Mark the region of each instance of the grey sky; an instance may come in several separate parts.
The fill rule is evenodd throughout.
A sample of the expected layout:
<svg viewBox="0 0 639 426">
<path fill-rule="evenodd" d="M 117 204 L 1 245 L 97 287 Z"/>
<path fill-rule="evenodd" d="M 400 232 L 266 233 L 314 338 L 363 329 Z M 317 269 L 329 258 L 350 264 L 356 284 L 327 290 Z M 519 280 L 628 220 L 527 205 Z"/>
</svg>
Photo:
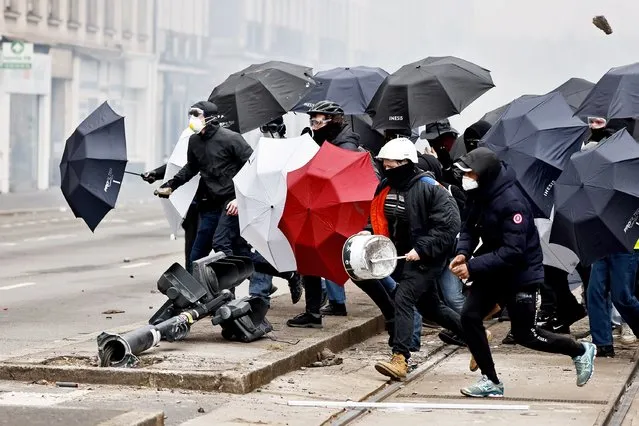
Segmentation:
<svg viewBox="0 0 639 426">
<path fill-rule="evenodd" d="M 369 44 L 379 46 L 379 65 L 391 73 L 403 64 L 428 56 L 455 55 L 471 61 L 491 70 L 496 87 L 479 99 L 458 117 L 451 120 L 460 131 L 487 112 L 523 94 L 544 94 L 571 77 L 580 77 L 596 82 L 609 68 L 639 61 L 637 50 L 639 46 L 639 0 L 538 0 L 534 1 L 506 0 L 366 0 L 367 7 L 377 9 L 373 25 L 378 30 L 368 31 Z M 613 35 L 607 36 L 591 24 L 592 17 L 601 14 L 605 15 L 613 28 Z"/>
</svg>

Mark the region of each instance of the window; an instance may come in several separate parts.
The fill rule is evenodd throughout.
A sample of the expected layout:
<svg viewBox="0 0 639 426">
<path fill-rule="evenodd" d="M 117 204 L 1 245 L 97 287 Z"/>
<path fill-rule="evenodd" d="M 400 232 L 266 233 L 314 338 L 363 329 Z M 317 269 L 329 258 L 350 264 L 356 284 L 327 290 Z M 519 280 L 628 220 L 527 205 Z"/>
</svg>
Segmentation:
<svg viewBox="0 0 639 426">
<path fill-rule="evenodd" d="M 67 26 L 72 29 L 76 29 L 80 27 L 79 20 L 80 15 L 79 11 L 80 5 L 78 0 L 68 0 L 68 13 Z"/>
<path fill-rule="evenodd" d="M 99 29 L 98 24 L 98 0 L 86 0 L 85 4 L 87 5 L 86 28 L 87 32 L 91 32 L 95 33 Z"/>
<path fill-rule="evenodd" d="M 47 0 L 47 12 L 49 26 L 50 25 L 56 26 L 60 24 L 60 0 Z"/>
<path fill-rule="evenodd" d="M 20 15 L 19 5 L 18 0 L 4 0 L 4 14 L 5 18 L 10 19 L 17 19 Z"/>
<path fill-rule="evenodd" d="M 246 49 L 251 52 L 255 52 L 260 53 L 263 49 L 263 27 L 261 23 L 249 21 L 247 24 Z"/>
<path fill-rule="evenodd" d="M 122 21 L 122 34 L 123 38 L 127 39 L 131 39 L 133 34 L 133 16 L 135 11 L 131 10 L 130 5 L 135 3 L 129 0 L 129 2 L 124 2 L 120 10 L 122 18 L 121 23 Z"/>
<path fill-rule="evenodd" d="M 116 5 L 114 0 L 105 0 L 105 19 L 104 30 L 107 35 L 113 35 L 116 33 L 115 22 Z"/>
<path fill-rule="evenodd" d="M 147 0 L 138 0 L 137 32 L 138 36 L 138 40 L 144 42 L 149 38 L 148 19 L 149 10 L 148 9 Z"/>
</svg>

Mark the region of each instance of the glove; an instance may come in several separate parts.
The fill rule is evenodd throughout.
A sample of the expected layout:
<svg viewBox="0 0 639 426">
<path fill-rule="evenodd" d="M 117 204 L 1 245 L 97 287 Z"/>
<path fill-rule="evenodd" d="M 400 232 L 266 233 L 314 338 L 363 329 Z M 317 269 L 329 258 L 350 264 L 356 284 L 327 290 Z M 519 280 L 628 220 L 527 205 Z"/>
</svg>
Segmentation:
<svg viewBox="0 0 639 426">
<path fill-rule="evenodd" d="M 173 191 L 174 190 L 170 187 L 160 187 L 154 191 L 154 195 L 158 196 L 160 198 L 169 198 Z"/>
<path fill-rule="evenodd" d="M 146 172 L 142 174 L 141 175 L 142 179 L 147 182 L 151 184 L 155 182 L 157 179 L 156 173 L 152 171 L 150 172 Z"/>
<path fill-rule="evenodd" d="M 613 31 L 605 16 L 601 15 L 597 16 L 595 16 L 592 21 L 594 25 L 608 35 L 612 34 Z"/>
</svg>

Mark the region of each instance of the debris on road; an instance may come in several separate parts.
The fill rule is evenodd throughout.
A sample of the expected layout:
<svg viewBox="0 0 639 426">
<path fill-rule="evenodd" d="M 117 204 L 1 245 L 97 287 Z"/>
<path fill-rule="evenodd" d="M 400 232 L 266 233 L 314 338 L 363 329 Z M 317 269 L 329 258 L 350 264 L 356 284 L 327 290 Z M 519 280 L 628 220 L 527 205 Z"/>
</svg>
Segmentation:
<svg viewBox="0 0 639 426">
<path fill-rule="evenodd" d="M 71 388 L 77 388 L 79 387 L 78 383 L 72 382 L 56 382 L 56 386 L 58 387 Z"/>
<path fill-rule="evenodd" d="M 103 314 L 118 314 L 125 313 L 125 311 L 123 310 L 113 309 L 108 310 L 101 313 Z"/>
<path fill-rule="evenodd" d="M 32 384 L 41 385 L 49 385 L 49 382 L 46 380 L 43 379 L 39 380 L 32 382 Z"/>
<path fill-rule="evenodd" d="M 326 348 L 317 354 L 318 361 L 312 363 L 309 367 L 324 367 L 336 365 L 341 365 L 343 362 L 343 358 L 336 356 L 330 349 Z"/>
<path fill-rule="evenodd" d="M 205 410 L 201 407 L 199 408 L 198 408 L 197 412 L 200 413 L 205 413 Z"/>
<path fill-rule="evenodd" d="M 127 257 L 126 256 L 123 260 L 123 263 L 130 263 L 131 259 Z"/>
</svg>

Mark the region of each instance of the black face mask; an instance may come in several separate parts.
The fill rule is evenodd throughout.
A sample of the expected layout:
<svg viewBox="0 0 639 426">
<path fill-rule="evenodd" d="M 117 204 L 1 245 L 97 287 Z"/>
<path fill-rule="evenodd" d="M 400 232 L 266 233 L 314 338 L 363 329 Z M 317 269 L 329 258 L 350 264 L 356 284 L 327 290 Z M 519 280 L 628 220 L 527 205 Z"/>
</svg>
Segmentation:
<svg viewBox="0 0 639 426">
<path fill-rule="evenodd" d="M 405 187 L 416 174 L 414 164 L 409 162 L 409 163 L 399 166 L 395 168 L 384 170 L 383 173 L 388 182 L 391 187 L 397 189 L 401 189 Z"/>
<path fill-rule="evenodd" d="M 315 142 L 321 145 L 326 141 L 332 142 L 336 138 L 339 133 L 341 129 L 340 127 L 332 122 L 329 122 L 328 124 L 321 128 L 317 130 L 313 131 L 313 138 Z"/>
</svg>

